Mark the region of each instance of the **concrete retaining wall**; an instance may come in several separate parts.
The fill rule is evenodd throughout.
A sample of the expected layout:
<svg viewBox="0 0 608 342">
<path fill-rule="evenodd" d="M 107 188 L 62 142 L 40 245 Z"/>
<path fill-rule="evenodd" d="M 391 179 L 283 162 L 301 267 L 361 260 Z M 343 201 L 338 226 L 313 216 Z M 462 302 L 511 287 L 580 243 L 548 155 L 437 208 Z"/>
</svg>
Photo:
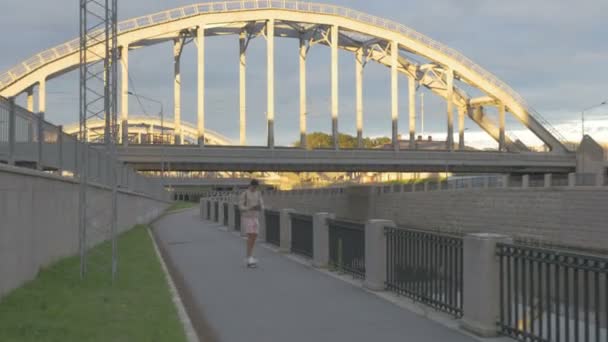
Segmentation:
<svg viewBox="0 0 608 342">
<path fill-rule="evenodd" d="M 0 297 L 29 280 L 33 279 L 40 269 L 64 257 L 78 254 L 78 223 L 79 185 L 72 180 L 39 172 L 4 166 L 0 167 Z M 147 223 L 159 216 L 167 208 L 168 203 L 126 191 L 120 191 L 118 198 L 118 227 L 120 232 L 126 231 L 136 224 Z M 94 210 L 106 213 L 110 207 L 111 190 L 101 187 L 91 187 L 87 194 Z M 90 245 L 94 245 L 107 238 L 98 233 L 91 234 Z M 92 224 L 103 226 L 110 221 L 99 219 L 92 220 Z"/>
<path fill-rule="evenodd" d="M 332 212 L 338 216 L 360 220 L 375 218 L 392 220 L 399 225 L 422 229 L 433 230 L 471 232 L 489 232 L 507 234 L 518 239 L 537 240 L 551 244 L 608 251 L 608 190 L 604 187 L 584 187 L 465 189 L 423 192 L 387 192 L 384 188 L 368 187 L 345 188 L 342 194 L 334 195 L 323 192 L 298 194 L 283 193 L 265 194 L 265 200 L 269 207 L 280 208 L 292 208 L 306 213 L 319 212 Z"/>
</svg>

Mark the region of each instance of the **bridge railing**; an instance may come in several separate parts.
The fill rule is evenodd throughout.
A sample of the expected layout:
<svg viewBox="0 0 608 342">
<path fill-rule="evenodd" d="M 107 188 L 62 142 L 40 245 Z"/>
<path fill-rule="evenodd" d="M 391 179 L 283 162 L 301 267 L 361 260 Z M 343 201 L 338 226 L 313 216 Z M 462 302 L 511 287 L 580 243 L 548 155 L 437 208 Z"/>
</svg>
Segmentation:
<svg viewBox="0 0 608 342">
<path fill-rule="evenodd" d="M 163 186 L 161 181 L 140 175 L 134 170 L 122 163 L 111 160 L 107 150 L 103 147 L 93 147 L 88 144 L 84 144 L 74 137 L 63 132 L 62 128 L 44 120 L 44 116 L 32 113 L 17 105 L 11 100 L 0 97 L 0 163 L 30 168 L 63 176 L 77 179 L 80 167 L 80 155 L 84 148 L 88 156 L 88 181 L 103 186 L 109 186 L 111 182 L 112 172 L 116 171 L 120 188 L 144 194 L 159 199 L 167 199 L 168 195 Z"/>
<path fill-rule="evenodd" d="M 366 273 L 365 266 L 365 226 L 363 223 L 345 220 L 336 220 L 332 219 L 328 220 L 329 230 L 329 266 L 338 270 L 350 274 L 355 277 L 364 278 Z"/>
<path fill-rule="evenodd" d="M 280 220 L 280 216 L 279 212 L 275 210 L 268 209 L 264 211 L 265 218 L 266 240 L 269 243 L 274 245 L 278 247 L 280 246 L 281 237 Z"/>
<path fill-rule="evenodd" d="M 462 320 L 462 324 L 473 327 L 472 331 L 481 331 L 485 334 L 502 334 L 524 341 L 605 341 L 608 336 L 608 256 L 565 250 L 559 247 L 540 247 L 499 234 L 472 234 L 450 233 L 398 227 L 392 221 L 382 220 L 354 221 L 343 219 L 332 219 L 333 214 L 321 213 L 303 215 L 290 209 L 266 210 L 266 242 L 280 246 L 282 250 L 311 257 L 313 265 L 332 269 L 361 279 L 363 285 L 373 291 L 387 290 Z M 290 219 L 292 232 L 287 239 L 280 236 L 285 216 Z M 220 201 L 209 199 L 201 202 L 201 206 L 216 203 Z M 229 208 L 231 215 L 239 215 L 235 207 Z M 314 234 L 326 234 L 325 238 L 312 238 Z M 229 224 L 237 224 L 235 219 Z"/>
<path fill-rule="evenodd" d="M 439 310 L 460 317 L 463 311 L 462 293 L 463 241 L 461 236 L 436 233 L 432 232 L 394 227 L 385 227 L 387 259 L 387 274 L 386 285 L 388 289 Z"/>
<path fill-rule="evenodd" d="M 512 244 L 498 244 L 496 253 L 499 258 L 500 271 L 500 309 L 499 328 L 502 334 L 524 341 L 608 341 L 608 257 L 604 257 L 565 252 L 553 249 L 538 248 Z"/>
<path fill-rule="evenodd" d="M 302 255 L 309 258 L 313 258 L 313 219 L 311 215 L 307 215 L 296 213 L 290 213 L 291 225 L 291 252 Z"/>
</svg>

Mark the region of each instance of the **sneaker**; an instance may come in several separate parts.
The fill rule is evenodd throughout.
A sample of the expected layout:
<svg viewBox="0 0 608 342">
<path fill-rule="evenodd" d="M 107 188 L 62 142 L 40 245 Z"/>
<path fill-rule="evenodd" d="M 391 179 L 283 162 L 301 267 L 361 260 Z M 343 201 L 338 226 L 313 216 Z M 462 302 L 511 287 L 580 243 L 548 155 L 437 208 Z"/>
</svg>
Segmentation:
<svg viewBox="0 0 608 342">
<path fill-rule="evenodd" d="M 250 267 L 256 267 L 257 265 L 257 260 L 255 258 L 251 257 L 250 256 L 247 260 L 247 266 Z"/>
<path fill-rule="evenodd" d="M 258 260 L 254 257 L 250 257 L 249 261 L 251 262 L 249 263 L 256 264 L 258 263 Z"/>
</svg>

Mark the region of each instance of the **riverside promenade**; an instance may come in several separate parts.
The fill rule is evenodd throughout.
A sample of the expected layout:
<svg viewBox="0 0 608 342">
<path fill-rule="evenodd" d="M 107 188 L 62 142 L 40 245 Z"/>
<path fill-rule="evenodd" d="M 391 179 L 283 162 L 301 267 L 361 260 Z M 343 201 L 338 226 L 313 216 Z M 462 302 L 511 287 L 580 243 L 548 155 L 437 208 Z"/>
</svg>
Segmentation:
<svg viewBox="0 0 608 342">
<path fill-rule="evenodd" d="M 292 342 L 327 341 L 337 342 L 342 341 L 439 341 L 466 342 L 478 340 L 457 330 L 421 316 L 363 289 L 354 282 L 349 282 L 315 269 L 306 264 L 258 244 L 256 254 L 261 266 L 256 269 L 247 269 L 244 265 L 244 240 L 217 223 L 201 220 L 197 208 L 162 217 L 154 226 L 155 236 L 175 280 L 181 296 L 189 312 L 192 322 L 202 341 L 238 342 L 243 341 L 288 341 Z M 504 341 L 509 339 L 498 338 L 490 341 Z"/>
</svg>

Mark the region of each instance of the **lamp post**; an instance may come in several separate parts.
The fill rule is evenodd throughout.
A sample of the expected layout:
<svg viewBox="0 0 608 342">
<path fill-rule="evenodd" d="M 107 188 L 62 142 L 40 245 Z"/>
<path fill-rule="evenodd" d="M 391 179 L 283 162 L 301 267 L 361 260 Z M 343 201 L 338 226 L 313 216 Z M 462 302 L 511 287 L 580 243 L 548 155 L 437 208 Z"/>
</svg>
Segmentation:
<svg viewBox="0 0 608 342">
<path fill-rule="evenodd" d="M 608 100 L 607 100 L 597 104 L 589 107 L 582 110 L 581 115 L 581 150 L 583 157 L 583 163 L 581 163 L 581 173 L 584 173 L 584 146 L 583 142 L 585 134 L 585 112 L 589 111 L 607 104 Z"/>
<path fill-rule="evenodd" d="M 600 103 L 587 108 L 583 109 L 581 113 L 581 130 L 582 134 L 581 135 L 581 139 L 583 139 L 585 134 L 585 112 L 589 111 L 591 110 L 602 106 L 608 104 L 608 100 L 607 100 Z"/>
<path fill-rule="evenodd" d="M 160 105 L 160 111 L 159 113 L 161 121 L 161 179 L 161 183 L 164 189 L 165 183 L 164 179 L 165 167 L 165 157 L 164 134 L 164 106 L 163 102 L 157 100 L 152 98 L 134 93 L 130 91 L 127 94 L 135 97 L 139 99 L 143 99 Z M 154 144 L 154 134 L 152 131 L 152 138 L 151 140 Z"/>
</svg>

